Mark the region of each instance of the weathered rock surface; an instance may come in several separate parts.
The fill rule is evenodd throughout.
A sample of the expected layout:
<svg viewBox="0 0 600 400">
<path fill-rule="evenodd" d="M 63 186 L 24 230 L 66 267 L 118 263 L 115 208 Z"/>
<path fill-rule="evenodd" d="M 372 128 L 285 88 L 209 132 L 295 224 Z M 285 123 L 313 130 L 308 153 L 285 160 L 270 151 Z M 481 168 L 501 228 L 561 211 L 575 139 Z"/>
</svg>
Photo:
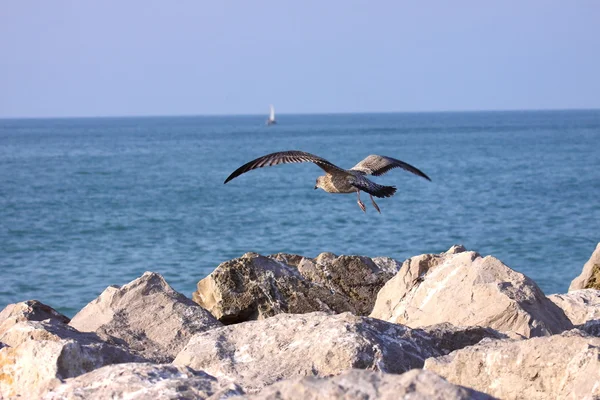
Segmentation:
<svg viewBox="0 0 600 400">
<path fill-rule="evenodd" d="M 306 257 L 304 257 L 300 255 L 284 253 L 275 253 L 277 254 L 268 255 L 267 257 L 285 264 L 292 267 L 297 268 L 298 264 Z"/>
<path fill-rule="evenodd" d="M 109 286 L 99 297 L 88 304 L 71 320 L 70 325 L 81 331 L 97 333 L 100 337 L 112 343 L 125 344 L 135 353 L 155 362 L 171 362 L 193 334 L 222 326 L 210 313 L 191 300 L 171 288 L 161 275 L 147 271 L 139 278 L 121 287 Z"/>
<path fill-rule="evenodd" d="M 54 320 L 61 323 L 69 323 L 69 318 L 56 311 L 51 307 L 36 300 L 29 300 L 23 302 L 7 305 L 0 313 L 0 337 L 16 324 L 25 321 L 42 321 L 47 319 Z"/>
<path fill-rule="evenodd" d="M 263 320 L 223 327 L 195 335 L 174 360 L 174 364 L 181 365 L 204 371 L 220 379 L 225 378 L 237 383 L 245 390 L 254 391 L 282 379 L 307 376 L 322 376 L 335 375 L 352 368 L 367 369 L 385 372 L 400 373 L 415 368 L 421 368 L 425 358 L 442 354 L 432 347 L 432 340 L 421 331 L 414 331 L 403 326 L 365 317 L 360 317 L 347 313 L 332 315 L 321 313 L 312 313 L 296 315 L 282 314 Z"/>
<path fill-rule="evenodd" d="M 600 289 L 600 243 L 598 243 L 588 262 L 584 266 L 581 274 L 574 279 L 571 283 L 568 290 L 570 291 L 582 289 Z"/>
<path fill-rule="evenodd" d="M 452 383 L 473 388 L 503 399 L 569 399 L 598 398 L 592 396 L 600 396 L 600 338 L 591 337 L 578 330 L 574 330 L 547 337 L 541 337 L 518 341 L 505 340 L 495 341 L 486 341 L 481 344 L 462 349 L 442 357 L 428 359 L 425 363 L 425 369 L 436 372 Z"/>
<path fill-rule="evenodd" d="M 87 333 L 82 333 L 57 320 L 49 319 L 42 321 L 22 321 L 14 325 L 4 333 L 2 341 L 12 347 L 0 348 L 0 397 L 24 396 L 24 398 L 37 398 L 49 388 L 64 379 L 76 376 L 108 364 L 143 361 L 138 357 L 131 354 L 126 349 L 103 342 L 95 334 Z"/>
<path fill-rule="evenodd" d="M 474 252 L 468 252 L 461 246 L 455 246 L 445 253 L 420 255 L 405 261 L 400 271 L 379 291 L 375 306 L 370 316 L 391 322 L 404 324 L 411 327 L 420 327 L 447 322 L 457 326 L 477 326 L 493 328 L 501 332 L 512 332 L 527 337 L 556 334 L 573 327 L 561 309 L 545 297 L 543 293 L 533 281 L 522 274 L 511 269 L 495 258 L 490 256 L 482 257 Z"/>
<path fill-rule="evenodd" d="M 49 319 L 42 321 L 26 321 L 18 322 L 8 329 L 0 336 L 0 340 L 4 343 L 12 347 L 16 347 L 25 342 L 30 340 L 39 341 L 52 341 L 59 342 L 63 340 L 74 340 L 81 344 L 94 344 L 96 343 L 107 344 L 94 333 L 86 333 L 80 332 L 66 324 L 58 321 Z"/>
<path fill-rule="evenodd" d="M 334 292 L 348 297 L 356 310 L 355 315 L 367 315 L 372 311 L 378 291 L 382 288 L 384 284 L 397 273 L 399 265 L 393 259 L 377 258 L 377 263 L 368 257 L 356 256 L 337 256 L 332 253 L 322 253 L 314 260 L 304 258 L 298 265 L 297 269 L 303 277 L 311 282 L 319 284 Z"/>
<path fill-rule="evenodd" d="M 215 378 L 201 371 L 195 371 L 186 367 L 181 367 L 165 364 L 132 363 L 121 364 L 106 366 L 68 380 L 44 396 L 43 400 L 93 400 L 116 399 L 142 400 L 151 399 L 155 400 L 186 399 L 220 399 L 243 394 L 240 388 L 230 383 L 222 384 Z"/>
<path fill-rule="evenodd" d="M 209 311 L 220 321 L 226 324 L 231 324 L 251 320 L 263 319 L 281 313 L 301 314 L 316 311 L 331 313 L 347 311 L 356 312 L 345 296 L 332 292 L 323 286 L 312 284 L 304 279 L 297 269 L 291 267 L 280 261 L 253 253 L 247 253 L 242 257 L 222 263 L 209 275 L 197 283 L 197 291 L 193 293 L 193 300 Z"/>
<path fill-rule="evenodd" d="M 226 324 L 267 318 L 280 313 L 299 314 L 320 311 L 332 314 L 349 311 L 357 315 L 367 315 L 372 308 L 376 294 L 386 281 L 392 277 L 396 271 L 397 263 L 393 260 L 385 258 L 370 259 L 366 257 L 354 256 L 342 256 L 338 257 L 331 253 L 323 253 L 313 260 L 295 255 L 281 253 L 267 257 L 252 253 L 248 253 L 241 257 L 221 264 L 210 275 L 198 282 L 197 291 L 193 293 L 193 300 L 211 312 L 217 319 Z"/>
<path fill-rule="evenodd" d="M 579 290 L 571 291 L 566 294 L 554 294 L 547 297 L 563 310 L 565 314 L 574 325 L 582 325 L 589 321 L 600 320 L 600 290 L 594 289 L 583 289 Z"/>
<path fill-rule="evenodd" d="M 305 399 L 320 400 L 335 400 L 339 399 L 352 400 L 378 399 L 383 400 L 409 399 L 414 400 L 485 400 L 494 398 L 483 393 L 456 385 L 451 384 L 434 373 L 418 369 L 414 369 L 400 375 L 361 370 L 350 370 L 334 377 L 324 378 L 309 377 L 292 379 L 279 382 L 265 388 L 256 394 L 245 397 L 252 400 L 270 399 L 285 400 L 301 400 Z"/>
<path fill-rule="evenodd" d="M 442 323 L 421 328 L 432 340 L 433 346 L 443 354 L 448 354 L 453 351 L 477 344 L 484 339 L 506 339 L 508 336 L 490 328 L 476 326 L 472 327 L 457 327 L 448 323 Z"/>
</svg>

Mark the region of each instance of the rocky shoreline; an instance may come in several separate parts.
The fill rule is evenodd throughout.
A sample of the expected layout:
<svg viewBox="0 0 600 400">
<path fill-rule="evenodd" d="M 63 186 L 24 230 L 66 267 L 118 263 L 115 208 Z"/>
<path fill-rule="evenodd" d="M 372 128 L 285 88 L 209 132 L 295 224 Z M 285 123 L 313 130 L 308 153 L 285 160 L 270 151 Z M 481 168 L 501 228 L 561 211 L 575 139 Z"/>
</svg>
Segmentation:
<svg viewBox="0 0 600 400">
<path fill-rule="evenodd" d="M 580 275 L 572 283 L 567 294 L 545 296 L 535 282 L 494 258 L 454 246 L 444 253 L 416 255 L 402 263 L 383 257 L 338 256 L 326 252 L 313 259 L 287 253 L 264 256 L 253 253 L 223 263 L 199 283 L 191 299 L 173 290 L 159 274 L 148 272 L 123 287 L 110 286 L 71 319 L 35 299 L 9 305 L 0 314 L 0 398 L 5 399 L 204 399 L 239 398 L 262 399 L 395 399 L 407 396 L 416 399 L 591 399 L 600 398 L 600 242 Z"/>
</svg>

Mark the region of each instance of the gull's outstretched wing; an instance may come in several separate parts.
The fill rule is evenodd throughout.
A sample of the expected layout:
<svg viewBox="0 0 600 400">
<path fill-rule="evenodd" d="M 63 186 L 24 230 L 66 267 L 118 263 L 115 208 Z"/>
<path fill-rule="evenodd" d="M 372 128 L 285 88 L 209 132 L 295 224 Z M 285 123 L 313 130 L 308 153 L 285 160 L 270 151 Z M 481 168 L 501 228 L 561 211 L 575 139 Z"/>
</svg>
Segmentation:
<svg viewBox="0 0 600 400">
<path fill-rule="evenodd" d="M 424 173 L 415 167 L 400 160 L 385 156 L 375 155 L 370 155 L 351 169 L 365 174 L 379 176 L 384 174 L 394 168 L 401 168 L 412 173 L 431 181 L 431 179 Z"/>
<path fill-rule="evenodd" d="M 223 182 L 226 183 L 242 174 L 254 169 L 288 163 L 294 163 L 311 162 L 316 164 L 326 172 L 332 174 L 339 173 L 343 173 L 347 174 L 348 172 L 324 159 L 312 154 L 300 151 L 283 151 L 269 154 L 258 158 L 243 165 L 236 170 Z"/>
</svg>

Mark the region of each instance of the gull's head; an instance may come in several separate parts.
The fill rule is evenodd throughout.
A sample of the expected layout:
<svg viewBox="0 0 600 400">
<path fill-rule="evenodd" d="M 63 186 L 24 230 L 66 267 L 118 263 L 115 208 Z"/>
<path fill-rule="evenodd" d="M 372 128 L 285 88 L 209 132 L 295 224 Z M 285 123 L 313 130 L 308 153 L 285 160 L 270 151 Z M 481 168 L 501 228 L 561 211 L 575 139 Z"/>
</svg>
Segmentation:
<svg viewBox="0 0 600 400">
<path fill-rule="evenodd" d="M 315 190 L 319 188 L 324 189 L 324 182 L 325 176 L 320 176 L 316 179 L 316 183 L 314 188 Z"/>
</svg>

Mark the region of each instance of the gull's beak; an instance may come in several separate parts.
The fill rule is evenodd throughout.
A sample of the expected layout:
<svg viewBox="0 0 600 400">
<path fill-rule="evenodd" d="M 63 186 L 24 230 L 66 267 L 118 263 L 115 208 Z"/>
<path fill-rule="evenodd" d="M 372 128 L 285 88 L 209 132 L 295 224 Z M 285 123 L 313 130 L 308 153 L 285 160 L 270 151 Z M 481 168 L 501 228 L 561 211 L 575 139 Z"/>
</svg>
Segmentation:
<svg viewBox="0 0 600 400">
<path fill-rule="evenodd" d="M 319 188 L 315 185 L 314 190 L 315 188 L 315 190 Z"/>
</svg>

